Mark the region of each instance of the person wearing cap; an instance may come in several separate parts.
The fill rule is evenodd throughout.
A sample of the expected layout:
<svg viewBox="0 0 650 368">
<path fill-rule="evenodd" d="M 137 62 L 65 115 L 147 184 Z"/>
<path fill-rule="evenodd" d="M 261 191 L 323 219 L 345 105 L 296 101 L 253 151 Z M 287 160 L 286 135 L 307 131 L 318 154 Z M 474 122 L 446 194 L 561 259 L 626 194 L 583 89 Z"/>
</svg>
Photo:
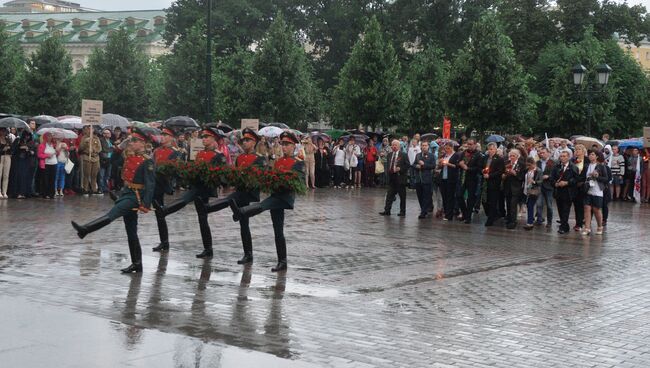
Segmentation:
<svg viewBox="0 0 650 368">
<path fill-rule="evenodd" d="M 234 221 L 240 221 L 252 217 L 266 210 L 270 210 L 275 237 L 275 242 L 278 259 L 277 265 L 270 270 L 275 272 L 287 269 L 287 261 L 286 240 L 284 236 L 284 225 L 285 209 L 293 209 L 295 200 L 295 193 L 292 191 L 279 192 L 273 193 L 261 202 L 248 205 L 240 208 L 235 201 L 230 201 Z M 285 131 L 280 136 L 280 142 L 282 146 L 283 155 L 274 162 L 274 169 L 282 171 L 293 171 L 297 172 L 301 180 L 304 180 L 304 162 L 294 157 L 294 153 L 296 145 L 299 141 L 293 133 Z"/>
<path fill-rule="evenodd" d="M 84 225 L 80 225 L 73 221 L 71 223 L 81 240 L 87 235 L 106 226 L 119 217 L 123 217 L 127 235 L 132 264 L 120 271 L 124 273 L 142 272 L 142 254 L 137 232 L 138 212 L 147 213 L 152 203 L 155 185 L 155 170 L 153 160 L 144 154 L 146 142 L 150 140 L 150 136 L 137 127 L 132 133 L 129 144 L 133 154 L 126 158 L 122 173 L 124 185 L 119 197 L 112 208 L 107 214 Z"/>
<path fill-rule="evenodd" d="M 154 164 L 157 166 L 175 161 L 180 159 L 182 155 L 180 151 L 175 145 L 176 134 L 172 129 L 165 127 L 162 131 L 161 145 L 153 151 Z M 164 198 L 165 194 L 172 195 L 174 191 L 173 183 L 170 177 L 157 173 L 156 178 L 156 185 L 153 200 L 164 207 Z M 160 244 L 152 249 L 155 252 L 169 251 L 169 246 L 168 229 L 165 217 L 162 212 L 156 211 L 156 217 L 160 240 Z"/>
<path fill-rule="evenodd" d="M 99 154 L 102 150 L 101 143 L 97 135 L 91 133 L 91 125 L 86 125 L 83 129 L 83 135 L 80 141 L 78 152 L 81 159 L 81 173 L 82 181 L 81 186 L 84 194 L 95 194 L 99 192 L 98 187 L 99 159 Z"/>
<path fill-rule="evenodd" d="M 200 231 L 204 249 L 202 252 L 196 255 L 197 258 L 213 258 L 212 237 L 204 204 L 208 202 L 209 198 L 217 195 L 215 190 L 206 186 L 200 184 L 194 186 L 189 190 L 185 192 L 181 198 L 165 206 L 154 200 L 153 205 L 157 213 L 156 215 L 163 218 L 180 210 L 186 206 L 189 202 L 194 202 L 197 213 Z M 224 136 L 223 132 L 217 128 L 207 127 L 200 132 L 201 133 L 204 149 L 196 154 L 195 162 L 204 162 L 208 163 L 212 166 L 224 166 L 227 164 L 225 156 L 221 153 L 217 151 L 217 139 Z"/>
<path fill-rule="evenodd" d="M 260 139 L 254 130 L 248 128 L 242 129 L 242 135 L 239 142 L 243 150 L 242 154 L 238 155 L 235 163 L 237 167 L 247 167 L 254 166 L 262 170 L 266 164 L 266 159 L 261 155 L 256 152 L 256 146 Z M 246 206 L 253 202 L 260 202 L 260 194 L 258 189 L 252 190 L 247 190 L 243 188 L 236 188 L 236 191 L 224 198 L 205 204 L 205 212 L 210 213 L 219 211 L 229 206 L 231 201 L 235 201 L 238 207 Z M 247 264 L 253 262 L 252 243 L 252 238 L 249 226 L 249 218 L 242 218 L 239 222 L 244 255 L 241 259 L 236 262 L 239 264 Z"/>
</svg>

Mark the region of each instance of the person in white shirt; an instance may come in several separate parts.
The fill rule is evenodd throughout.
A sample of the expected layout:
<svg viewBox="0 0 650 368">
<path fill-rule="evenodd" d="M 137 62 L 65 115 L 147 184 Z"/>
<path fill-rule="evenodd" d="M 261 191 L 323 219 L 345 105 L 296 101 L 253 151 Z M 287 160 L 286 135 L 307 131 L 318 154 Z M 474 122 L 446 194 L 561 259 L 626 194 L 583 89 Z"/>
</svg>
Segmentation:
<svg viewBox="0 0 650 368">
<path fill-rule="evenodd" d="M 344 167 L 345 163 L 345 158 L 344 139 L 340 137 L 337 143 L 333 148 L 332 151 L 334 158 L 334 188 L 341 188 L 344 177 L 345 171 Z"/>
<path fill-rule="evenodd" d="M 361 149 L 356 143 L 354 136 L 351 136 L 345 149 L 345 160 L 344 167 L 347 172 L 346 179 L 347 184 L 346 188 L 354 188 L 355 186 L 360 189 L 361 177 L 361 173 L 358 169 L 359 163 L 359 159 L 361 156 Z"/>
</svg>

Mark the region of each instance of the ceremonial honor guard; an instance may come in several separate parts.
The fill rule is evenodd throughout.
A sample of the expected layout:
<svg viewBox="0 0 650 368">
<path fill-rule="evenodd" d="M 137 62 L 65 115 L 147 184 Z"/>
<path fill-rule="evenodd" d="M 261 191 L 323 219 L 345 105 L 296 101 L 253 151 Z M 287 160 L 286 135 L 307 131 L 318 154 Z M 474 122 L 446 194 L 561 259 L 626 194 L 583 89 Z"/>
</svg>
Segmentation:
<svg viewBox="0 0 650 368">
<path fill-rule="evenodd" d="M 142 272 L 142 256 L 137 231 L 138 212 L 147 213 L 152 202 L 155 184 L 155 171 L 153 161 L 144 154 L 146 141 L 150 140 L 148 134 L 140 128 L 134 128 L 130 140 L 130 145 L 133 155 L 127 157 L 123 167 L 122 175 L 124 186 L 113 208 L 105 215 L 84 225 L 79 225 L 72 220 L 72 225 L 77 232 L 78 236 L 83 239 L 86 235 L 106 226 L 119 217 L 123 217 L 127 235 L 132 264 L 128 267 L 121 270 L 123 273 Z"/>
<path fill-rule="evenodd" d="M 153 155 L 155 165 L 158 166 L 178 160 L 181 156 L 181 152 L 174 146 L 176 134 L 171 128 L 162 128 L 162 139 L 161 146 L 154 150 Z M 164 206 L 164 198 L 165 194 L 170 195 L 174 193 L 173 183 L 170 177 L 157 173 L 156 178 L 156 185 L 153 200 L 160 205 Z M 160 252 L 169 250 L 169 243 L 167 223 L 162 211 L 155 211 L 160 240 L 160 244 L 152 249 L 153 251 Z"/>
<path fill-rule="evenodd" d="M 255 166 L 263 170 L 265 164 L 265 158 L 256 153 L 256 146 L 260 139 L 254 130 L 246 127 L 242 132 L 240 143 L 244 153 L 238 156 L 236 162 L 236 167 L 246 167 Z M 260 198 L 259 189 L 247 190 L 243 188 L 236 188 L 236 191 L 225 198 L 219 199 L 210 203 L 205 205 L 205 212 L 210 213 L 222 210 L 230 205 L 230 201 L 235 201 L 238 207 L 246 206 L 253 202 L 259 202 Z M 252 239 L 249 226 L 249 221 L 248 216 L 240 219 L 240 226 L 241 236 L 244 252 L 244 256 L 236 263 L 241 264 L 251 263 L 253 261 L 252 246 Z"/>
<path fill-rule="evenodd" d="M 241 208 L 238 207 L 235 201 L 230 202 L 233 212 L 233 219 L 236 221 L 254 216 L 266 210 L 270 210 L 275 237 L 275 242 L 278 259 L 278 264 L 271 269 L 274 272 L 287 269 L 286 241 L 284 235 L 284 209 L 293 209 L 296 194 L 292 191 L 283 191 L 281 192 L 273 193 L 260 203 L 254 203 Z M 299 174 L 300 180 L 304 180 L 304 162 L 294 157 L 295 148 L 298 141 L 295 135 L 289 132 L 283 132 L 280 136 L 282 147 L 283 156 L 275 161 L 274 168 L 283 171 L 294 171 Z"/>
<path fill-rule="evenodd" d="M 203 245 L 204 249 L 202 253 L 196 255 L 197 258 L 213 258 L 212 238 L 210 229 L 204 204 L 207 203 L 210 197 L 216 197 L 216 191 L 213 189 L 201 184 L 196 184 L 190 190 L 186 191 L 182 197 L 166 206 L 164 206 L 154 201 L 153 204 L 158 216 L 164 218 L 169 215 L 178 211 L 191 202 L 195 203 Z M 226 165 L 226 159 L 224 155 L 216 151 L 217 143 L 217 139 L 224 136 L 223 131 L 210 127 L 204 129 L 201 133 L 204 149 L 196 154 L 195 162 L 206 162 L 214 166 L 221 166 Z"/>
</svg>

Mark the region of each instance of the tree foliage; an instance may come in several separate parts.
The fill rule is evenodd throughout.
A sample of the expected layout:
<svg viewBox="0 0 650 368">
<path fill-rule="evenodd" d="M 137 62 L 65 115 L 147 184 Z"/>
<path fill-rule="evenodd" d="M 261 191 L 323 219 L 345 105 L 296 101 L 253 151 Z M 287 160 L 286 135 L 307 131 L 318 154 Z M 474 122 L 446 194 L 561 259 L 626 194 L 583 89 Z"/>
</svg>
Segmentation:
<svg viewBox="0 0 650 368">
<path fill-rule="evenodd" d="M 90 56 L 87 67 L 80 76 L 81 98 L 102 100 L 104 111 L 129 117 L 138 120 L 144 120 L 148 113 L 149 100 L 146 87 L 149 70 L 148 61 L 137 41 L 133 39 L 133 34 L 125 29 L 120 29 L 109 36 L 106 48 L 96 48 Z"/>
<path fill-rule="evenodd" d="M 54 116 L 80 112 L 80 106 L 73 106 L 74 96 L 72 86 L 73 78 L 72 74 L 71 57 L 64 48 L 59 37 L 54 36 L 46 39 L 28 60 L 24 92 L 23 111 L 33 115 L 43 114 L 56 115 Z"/>
<path fill-rule="evenodd" d="M 444 60 L 442 50 L 431 43 L 421 52 L 417 53 L 413 60 L 410 64 L 407 72 L 406 81 L 408 88 L 408 97 L 406 111 L 410 129 L 414 131 L 431 131 L 434 125 L 438 125 L 442 122 L 446 110 L 444 106 L 444 99 L 447 83 L 449 65 Z"/>
<path fill-rule="evenodd" d="M 451 69 L 447 91 L 446 103 L 455 118 L 470 128 L 475 129 L 481 134 L 487 130 L 518 131 L 523 127 L 523 123 L 532 118 L 532 101 L 527 86 L 527 76 L 515 59 L 511 41 L 503 32 L 501 26 L 493 13 L 486 13 L 474 26 L 470 39 L 456 57 Z"/>
<path fill-rule="evenodd" d="M 289 124 L 295 124 L 311 119 L 318 119 L 317 107 L 318 95 L 313 76 L 313 72 L 305 52 L 291 28 L 284 20 L 283 15 L 278 15 L 266 34 L 254 56 L 252 64 L 252 74 L 248 88 L 250 92 L 251 112 L 265 120 L 283 122 Z"/>
<path fill-rule="evenodd" d="M 0 22 L 0 65 L 3 65 L 0 69 L 0 76 L 3 86 L 0 90 L 0 112 L 13 113 L 20 111 L 20 89 L 23 81 L 25 70 L 25 62 L 22 51 L 17 42 L 13 41 L 9 38 L 8 34 L 4 32 L 4 26 Z"/>
<path fill-rule="evenodd" d="M 253 52 L 241 48 L 233 54 L 218 59 L 217 64 L 217 71 L 214 77 L 217 90 L 216 107 L 217 116 L 223 121 L 236 126 L 242 118 L 255 118 L 251 104 L 251 93 L 248 88 L 253 83 L 252 76 L 253 60 L 254 56 Z"/>
<path fill-rule="evenodd" d="M 339 83 L 334 89 L 332 98 L 333 107 L 332 116 L 334 124 L 340 127 L 350 127 L 360 124 L 376 127 L 387 127 L 398 122 L 402 119 L 405 96 L 403 83 L 400 79 L 400 65 L 397 59 L 396 54 L 390 42 L 384 39 L 377 18 L 373 17 L 368 23 L 362 36 L 356 43 L 348 60 L 339 75 Z"/>
</svg>

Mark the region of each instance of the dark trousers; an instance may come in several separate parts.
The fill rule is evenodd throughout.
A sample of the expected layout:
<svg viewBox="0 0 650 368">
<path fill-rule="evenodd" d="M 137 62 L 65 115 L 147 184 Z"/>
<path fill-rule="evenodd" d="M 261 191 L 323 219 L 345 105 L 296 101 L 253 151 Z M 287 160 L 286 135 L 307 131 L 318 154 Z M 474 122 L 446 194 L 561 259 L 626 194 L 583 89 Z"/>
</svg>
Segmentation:
<svg viewBox="0 0 650 368">
<path fill-rule="evenodd" d="M 584 224 L 584 194 L 582 188 L 578 188 L 575 197 L 573 198 L 573 202 L 574 210 L 575 214 L 576 226 L 582 227 Z"/>
<path fill-rule="evenodd" d="M 365 165 L 365 185 L 368 187 L 374 187 L 375 183 L 375 162 L 366 162 Z"/>
<path fill-rule="evenodd" d="M 278 261 L 286 261 L 287 257 L 286 242 L 284 235 L 284 222 L 285 216 L 284 209 L 271 209 L 270 211 L 274 232 L 276 249 Z"/>
<path fill-rule="evenodd" d="M 168 235 L 168 227 L 166 222 L 165 215 L 161 212 L 157 211 L 155 212 L 160 241 L 162 243 L 168 243 L 169 240 Z M 165 193 L 156 189 L 154 195 L 153 199 L 162 206 L 164 206 L 164 197 Z"/>
<path fill-rule="evenodd" d="M 543 211 L 545 205 L 547 214 L 546 218 L 547 224 L 552 224 L 553 216 L 553 210 L 552 206 L 553 200 L 553 189 L 541 188 L 541 192 L 537 200 L 537 222 L 542 224 L 543 220 Z"/>
<path fill-rule="evenodd" d="M 426 215 L 430 209 L 432 205 L 432 184 L 430 183 L 426 184 L 422 183 L 417 183 L 415 187 L 417 196 L 421 211 L 421 215 Z"/>
<path fill-rule="evenodd" d="M 55 187 L 56 171 L 57 165 L 45 165 L 45 169 L 39 169 L 39 194 L 44 197 L 47 196 L 54 197 L 55 191 Z"/>
<path fill-rule="evenodd" d="M 558 196 L 556 199 L 557 206 L 560 219 L 560 230 L 569 231 L 570 227 L 568 222 L 572 203 L 572 199 L 567 196 Z"/>
<path fill-rule="evenodd" d="M 453 218 L 456 201 L 456 196 L 457 182 L 443 179 L 440 185 L 440 189 L 442 194 L 443 205 L 445 216 L 448 220 L 452 220 Z"/>
<path fill-rule="evenodd" d="M 392 205 L 395 200 L 396 195 L 399 195 L 400 201 L 400 213 L 405 213 L 406 207 L 406 185 L 401 183 L 400 179 L 398 174 L 391 174 L 389 177 L 389 185 L 386 198 L 385 207 L 385 212 L 391 212 Z"/>
<path fill-rule="evenodd" d="M 467 191 L 467 198 L 466 203 L 463 197 L 461 199 L 460 207 L 463 215 L 464 220 L 471 220 L 473 210 L 478 200 L 479 196 L 479 185 L 478 181 L 469 181 L 467 179 L 460 194 L 464 194 L 465 191 Z"/>
<path fill-rule="evenodd" d="M 344 180 L 345 176 L 345 170 L 343 166 L 339 166 L 335 165 L 334 168 L 334 186 L 341 186 Z"/>
<path fill-rule="evenodd" d="M 509 191 L 506 195 L 506 215 L 508 224 L 514 224 L 517 222 L 518 206 L 521 201 L 521 191 Z"/>
<path fill-rule="evenodd" d="M 497 186 L 491 187 L 488 183 L 487 194 L 487 207 L 486 211 L 488 216 L 487 223 L 493 223 L 499 216 L 499 202 L 501 194 L 500 190 Z"/>
<path fill-rule="evenodd" d="M 128 241 L 129 249 L 132 263 L 137 264 L 141 263 L 141 249 L 137 232 L 138 220 L 138 212 L 134 209 L 138 208 L 139 204 L 135 193 L 131 192 L 123 193 L 122 194 L 115 203 L 113 207 L 107 214 L 111 221 L 121 217 L 123 218 Z"/>
</svg>

